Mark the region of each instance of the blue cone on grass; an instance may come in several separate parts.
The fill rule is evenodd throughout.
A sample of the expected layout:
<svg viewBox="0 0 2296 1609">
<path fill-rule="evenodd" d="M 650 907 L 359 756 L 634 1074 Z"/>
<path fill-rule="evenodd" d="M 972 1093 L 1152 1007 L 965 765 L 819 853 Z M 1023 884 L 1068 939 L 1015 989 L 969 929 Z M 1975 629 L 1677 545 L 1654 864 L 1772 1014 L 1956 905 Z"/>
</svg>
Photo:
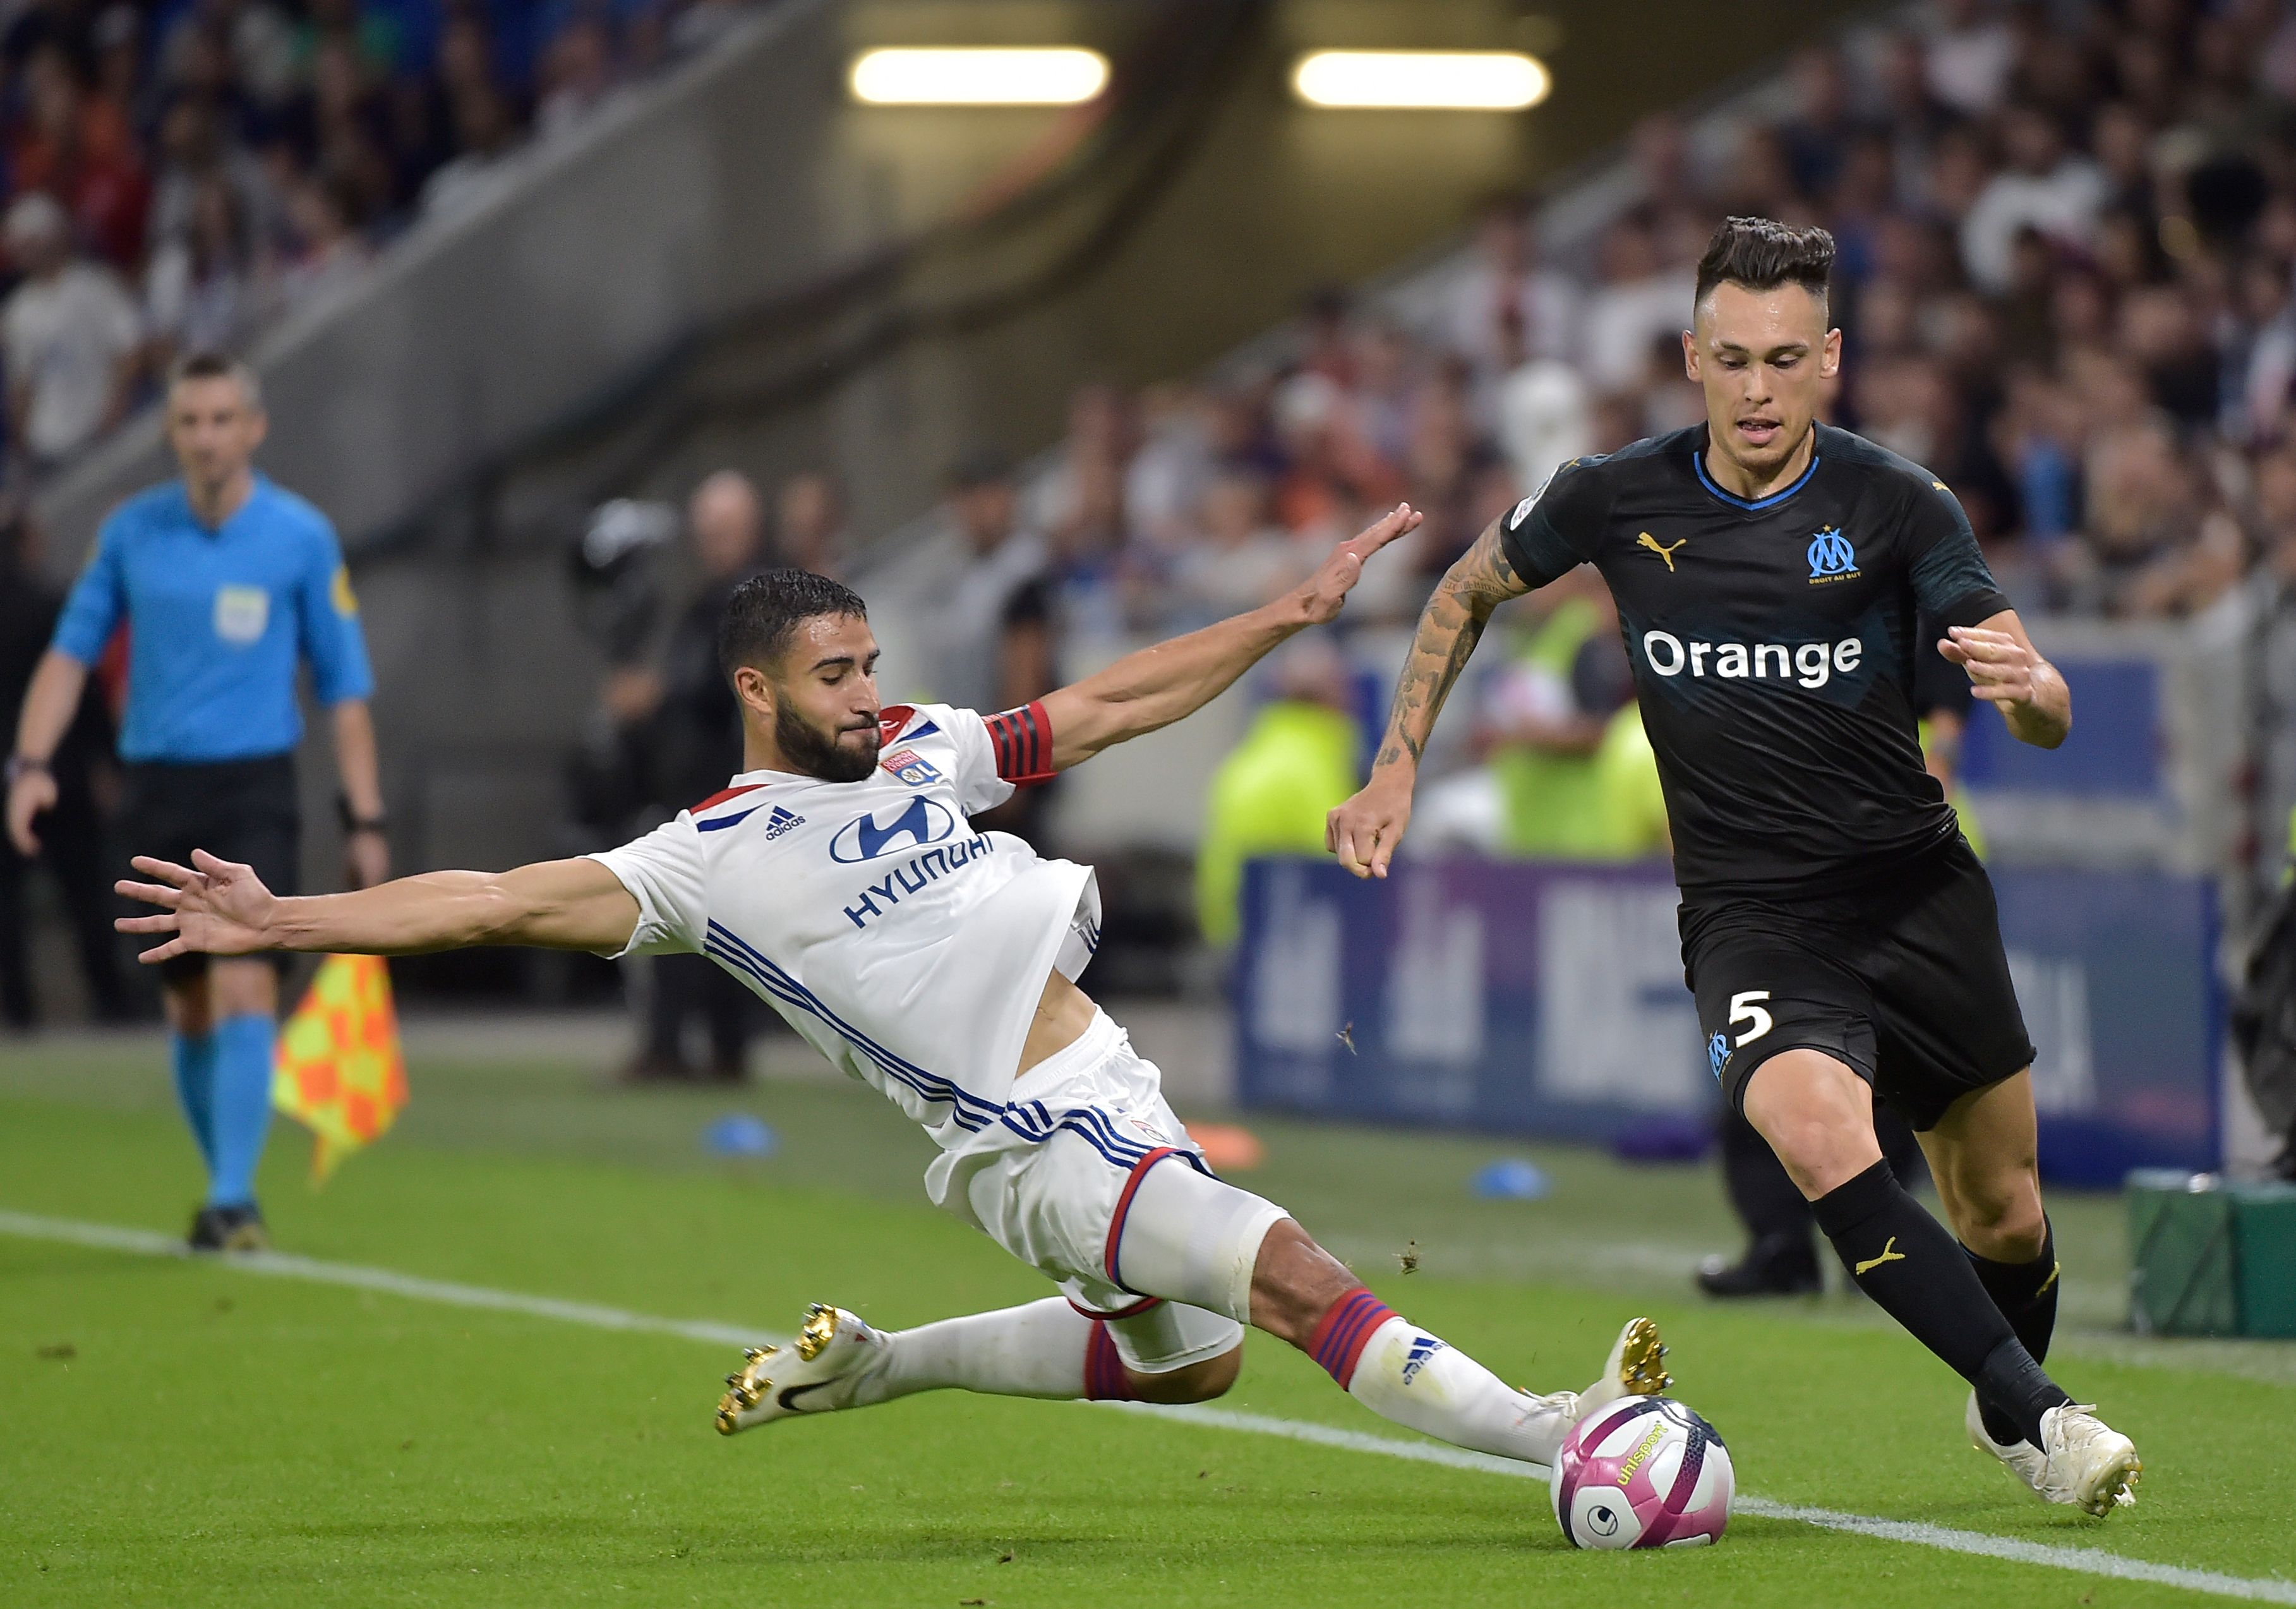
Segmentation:
<svg viewBox="0 0 2296 1609">
<path fill-rule="evenodd" d="M 764 1157 L 772 1154 L 778 1144 L 775 1131 L 760 1119 L 748 1113 L 731 1113 L 716 1120 L 706 1128 L 701 1137 L 703 1147 L 713 1154 L 732 1157 Z"/>
<path fill-rule="evenodd" d="M 1479 1198 L 1500 1200 L 1539 1200 L 1548 1194 L 1551 1183 L 1542 1170 L 1526 1158 L 1505 1158 L 1490 1163 L 1475 1173 L 1470 1180 L 1470 1191 Z"/>
</svg>

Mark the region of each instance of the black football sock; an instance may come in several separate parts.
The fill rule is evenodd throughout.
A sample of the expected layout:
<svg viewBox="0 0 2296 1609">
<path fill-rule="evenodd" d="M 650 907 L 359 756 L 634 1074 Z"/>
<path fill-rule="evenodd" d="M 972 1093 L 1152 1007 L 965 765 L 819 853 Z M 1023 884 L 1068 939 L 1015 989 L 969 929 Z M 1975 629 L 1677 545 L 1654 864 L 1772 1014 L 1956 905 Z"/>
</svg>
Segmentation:
<svg viewBox="0 0 2296 1609">
<path fill-rule="evenodd" d="M 1981 1403 L 1999 1405 L 2022 1439 L 2039 1445 L 2039 1421 L 2044 1411 L 2070 1400 L 2042 1372 L 1980 1279 L 1960 1244 L 1947 1229 L 1898 1184 L 1886 1162 L 1881 1162 L 1811 1203 L 1816 1220 L 1861 1289 L 1919 1341 L 1976 1388 Z"/>
<path fill-rule="evenodd" d="M 2038 1364 L 2046 1360 L 2057 1314 L 2060 1269 L 2054 1246 L 2053 1228 L 2045 1218 L 2045 1238 L 2039 1252 L 2030 1260 L 2014 1263 L 1997 1261 L 1964 1248 L 1980 1280 L 2013 1328 L 2020 1342 Z M 2010 1441 L 2013 1424 L 2007 1416 L 1986 1402 L 1981 1405 L 1987 1432 L 1997 1443 Z"/>
</svg>

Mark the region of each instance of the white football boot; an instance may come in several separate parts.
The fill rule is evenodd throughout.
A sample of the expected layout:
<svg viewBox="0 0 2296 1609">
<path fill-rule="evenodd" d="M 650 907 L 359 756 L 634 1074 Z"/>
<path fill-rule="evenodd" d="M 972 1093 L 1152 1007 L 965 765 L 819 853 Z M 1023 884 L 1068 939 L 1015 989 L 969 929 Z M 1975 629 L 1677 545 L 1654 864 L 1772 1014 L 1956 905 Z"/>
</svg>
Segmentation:
<svg viewBox="0 0 2296 1609">
<path fill-rule="evenodd" d="M 1972 1447 L 1994 1457 L 2030 1490 L 2040 1494 L 2047 1466 L 2046 1456 L 2022 1438 L 2005 1444 L 1994 1441 L 1986 1429 L 1978 1397 L 1973 1390 L 1968 1395 L 1964 1422 Z"/>
<path fill-rule="evenodd" d="M 2104 1424 L 2095 1415 L 2093 1405 L 2069 1403 L 2046 1410 L 2041 1423 L 2044 1468 L 2036 1489 L 2050 1502 L 2076 1506 L 2093 1515 L 2104 1516 L 2117 1506 L 2133 1506 L 2143 1466 L 2130 1439 Z"/>
<path fill-rule="evenodd" d="M 715 1424 L 725 1436 L 784 1416 L 838 1410 L 852 1406 L 857 1383 L 882 1359 L 887 1343 L 883 1336 L 851 1312 L 815 1302 L 791 1345 L 747 1349 L 743 1370 L 726 1377 L 728 1389 L 718 1404 Z"/>
<path fill-rule="evenodd" d="M 1582 1392 L 1562 1391 L 1537 1397 L 1540 1402 L 1552 1405 L 1565 1432 L 1588 1415 L 1625 1397 L 1660 1395 L 1674 1383 L 1662 1363 L 1669 1350 L 1662 1342 L 1655 1322 L 1646 1318 L 1636 1318 L 1624 1326 L 1608 1355 L 1603 1375 Z"/>
</svg>

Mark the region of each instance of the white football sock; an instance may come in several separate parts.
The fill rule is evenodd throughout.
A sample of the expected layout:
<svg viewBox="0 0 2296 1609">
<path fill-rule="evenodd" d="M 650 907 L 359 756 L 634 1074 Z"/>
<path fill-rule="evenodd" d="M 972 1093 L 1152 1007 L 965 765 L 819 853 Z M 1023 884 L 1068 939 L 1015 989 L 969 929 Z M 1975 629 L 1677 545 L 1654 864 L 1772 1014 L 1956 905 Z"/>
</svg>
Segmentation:
<svg viewBox="0 0 2296 1609">
<path fill-rule="evenodd" d="M 853 1405 L 863 1406 L 922 1391 L 954 1388 L 998 1395 L 1071 1400 L 1086 1395 L 1086 1355 L 1095 1324 L 1062 1299 L 1051 1298 L 1014 1308 L 952 1318 L 885 1334 L 883 1357 L 857 1384 Z"/>
<path fill-rule="evenodd" d="M 1576 1395 L 1535 1396 L 1511 1388 L 1479 1363 L 1397 1316 L 1381 1324 L 1364 1345 L 1346 1387 L 1351 1395 L 1381 1416 L 1456 1445 L 1498 1456 L 1551 1465 L 1576 1419 Z"/>
</svg>

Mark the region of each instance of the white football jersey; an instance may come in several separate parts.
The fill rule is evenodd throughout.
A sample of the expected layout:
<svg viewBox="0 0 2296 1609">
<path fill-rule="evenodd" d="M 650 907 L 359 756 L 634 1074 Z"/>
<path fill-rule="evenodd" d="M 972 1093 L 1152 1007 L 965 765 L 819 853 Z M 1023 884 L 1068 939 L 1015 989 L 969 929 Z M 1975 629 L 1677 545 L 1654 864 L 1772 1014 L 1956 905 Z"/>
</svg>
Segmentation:
<svg viewBox="0 0 2296 1609">
<path fill-rule="evenodd" d="M 636 898 L 642 914 L 624 953 L 703 952 L 748 985 L 834 1063 L 883 1093 L 949 1149 L 993 1123 L 1030 1121 L 1007 1106 L 1023 1044 L 1049 972 L 1079 976 L 1099 941 L 1100 904 L 1091 868 L 1042 858 L 1017 836 L 973 831 L 968 817 L 1005 801 L 1016 785 L 1050 776 L 1050 729 L 1037 704 L 992 718 L 946 706 L 891 706 L 882 712 L 880 762 L 866 780 L 847 784 L 767 770 L 742 773 L 724 791 L 627 845 L 595 855 Z"/>
</svg>

